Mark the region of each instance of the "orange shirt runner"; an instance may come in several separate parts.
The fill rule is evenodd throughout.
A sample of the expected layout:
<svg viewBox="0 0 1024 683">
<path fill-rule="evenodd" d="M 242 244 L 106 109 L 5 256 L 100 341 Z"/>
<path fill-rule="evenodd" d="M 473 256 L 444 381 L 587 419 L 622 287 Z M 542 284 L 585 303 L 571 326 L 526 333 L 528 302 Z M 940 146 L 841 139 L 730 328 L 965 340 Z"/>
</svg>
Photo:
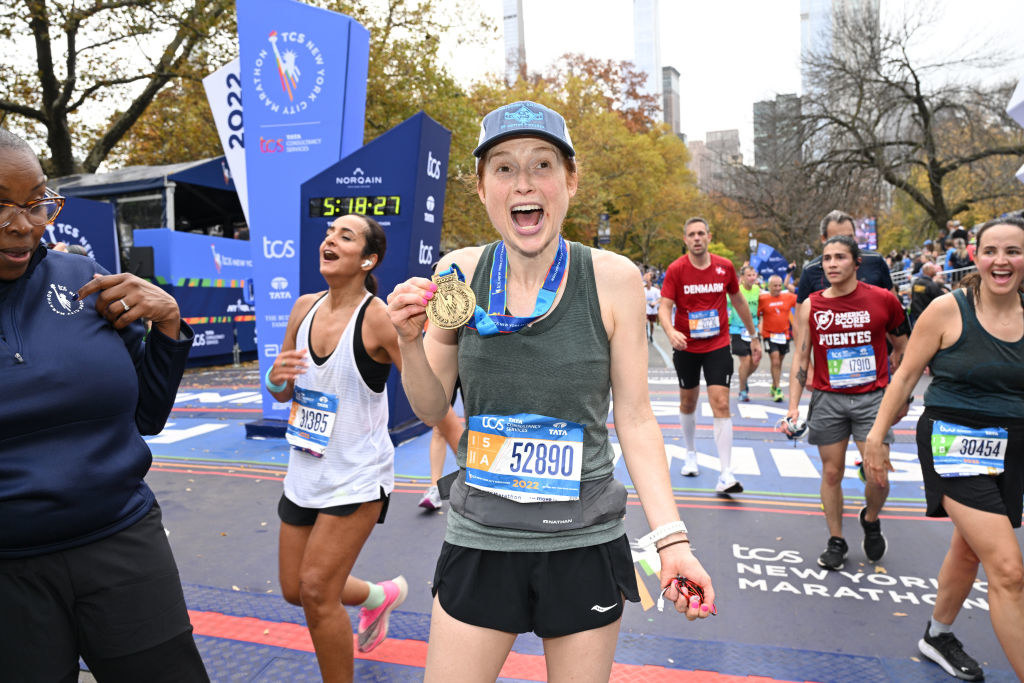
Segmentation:
<svg viewBox="0 0 1024 683">
<path fill-rule="evenodd" d="M 770 340 L 772 335 L 784 334 L 787 340 L 791 337 L 790 328 L 790 310 L 796 305 L 797 295 L 784 290 L 779 296 L 772 296 L 768 293 L 762 294 L 758 302 L 758 315 L 762 320 L 762 337 Z"/>
</svg>

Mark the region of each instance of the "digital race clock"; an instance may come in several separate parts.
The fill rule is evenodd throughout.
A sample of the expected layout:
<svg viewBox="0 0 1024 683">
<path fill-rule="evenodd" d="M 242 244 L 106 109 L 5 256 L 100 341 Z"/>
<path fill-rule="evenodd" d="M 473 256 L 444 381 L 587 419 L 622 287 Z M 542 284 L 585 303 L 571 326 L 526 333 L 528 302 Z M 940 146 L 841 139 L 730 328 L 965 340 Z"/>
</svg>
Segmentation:
<svg viewBox="0 0 1024 683">
<path fill-rule="evenodd" d="M 362 196 L 312 197 L 309 201 L 309 218 L 329 218 L 338 217 L 349 214 L 357 214 L 369 216 L 400 216 L 400 203 L 401 197 L 397 195 L 382 195 L 374 196 L 364 195 Z"/>
</svg>

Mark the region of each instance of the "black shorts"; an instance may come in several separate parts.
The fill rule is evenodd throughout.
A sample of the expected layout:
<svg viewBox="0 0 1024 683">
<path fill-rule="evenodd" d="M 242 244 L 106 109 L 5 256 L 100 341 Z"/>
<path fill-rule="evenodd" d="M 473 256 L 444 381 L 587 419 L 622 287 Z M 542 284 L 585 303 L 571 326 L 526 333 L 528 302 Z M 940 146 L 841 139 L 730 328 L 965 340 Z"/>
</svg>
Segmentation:
<svg viewBox="0 0 1024 683">
<path fill-rule="evenodd" d="M 741 334 L 730 334 L 731 344 L 731 354 L 742 357 L 751 355 L 751 342 L 748 340 L 743 340 Z"/>
<path fill-rule="evenodd" d="M 432 589 L 446 613 L 464 623 L 510 633 L 534 632 L 541 638 L 559 637 L 606 626 L 618 620 L 622 614 L 624 598 L 635 603 L 640 600 L 630 548 L 626 536 L 603 544 L 554 552 L 512 552 L 479 550 L 444 543 L 436 567 Z"/>
<path fill-rule="evenodd" d="M 701 369 L 703 369 L 705 383 L 710 386 L 714 385 L 729 386 L 733 372 L 733 362 L 728 345 L 719 349 L 705 353 L 693 353 L 686 351 L 674 350 L 673 361 L 681 389 L 692 389 L 699 386 Z"/>
<path fill-rule="evenodd" d="M 282 494 L 278 507 L 278 514 L 281 521 L 294 526 L 314 526 L 318 514 L 324 514 L 342 517 L 352 515 L 364 502 L 334 506 L 325 508 L 310 508 L 299 506 Z M 377 523 L 384 524 L 389 505 L 389 497 L 381 487 L 379 501 L 383 502 Z"/>
<path fill-rule="evenodd" d="M 765 339 L 763 343 L 764 351 L 769 354 L 777 352 L 782 356 L 785 356 L 789 350 L 789 340 L 781 344 Z"/>
<path fill-rule="evenodd" d="M 28 558 L 0 559 L 0 659 L 3 679 L 14 681 L 50 681 L 77 680 L 79 654 L 89 663 L 131 657 L 157 647 L 183 635 L 190 641 L 191 628 L 178 572 L 162 523 L 160 507 L 156 505 L 137 523 L 108 537 L 82 546 Z M 178 650 L 171 661 L 136 659 L 137 680 L 208 680 L 193 642 L 185 652 Z"/>
<path fill-rule="evenodd" d="M 1024 492 L 1024 419 L 999 418 L 966 411 L 951 411 L 927 407 L 917 423 L 916 439 L 927 503 L 926 515 L 930 517 L 948 517 L 941 503 L 944 495 L 966 506 L 983 511 L 1007 516 L 1013 528 L 1021 527 Z M 996 476 L 941 477 L 935 472 L 931 446 L 932 426 L 935 419 L 943 420 L 972 428 L 995 426 L 1007 429 L 1008 438 L 1004 472 Z"/>
</svg>

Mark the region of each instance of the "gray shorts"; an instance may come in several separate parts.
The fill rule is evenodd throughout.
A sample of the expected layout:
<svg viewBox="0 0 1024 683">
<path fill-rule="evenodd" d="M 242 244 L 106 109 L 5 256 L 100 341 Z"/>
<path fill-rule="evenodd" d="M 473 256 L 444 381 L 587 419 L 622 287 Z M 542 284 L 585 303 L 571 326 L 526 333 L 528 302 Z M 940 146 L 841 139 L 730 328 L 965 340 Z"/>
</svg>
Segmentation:
<svg viewBox="0 0 1024 683">
<path fill-rule="evenodd" d="M 880 389 L 869 393 L 851 394 L 814 390 L 810 400 L 807 417 L 808 433 L 808 443 L 815 445 L 826 445 L 843 441 L 852 436 L 855 441 L 864 442 L 875 420 L 884 392 Z M 884 443 L 890 444 L 895 440 L 891 428 L 884 437 Z"/>
</svg>

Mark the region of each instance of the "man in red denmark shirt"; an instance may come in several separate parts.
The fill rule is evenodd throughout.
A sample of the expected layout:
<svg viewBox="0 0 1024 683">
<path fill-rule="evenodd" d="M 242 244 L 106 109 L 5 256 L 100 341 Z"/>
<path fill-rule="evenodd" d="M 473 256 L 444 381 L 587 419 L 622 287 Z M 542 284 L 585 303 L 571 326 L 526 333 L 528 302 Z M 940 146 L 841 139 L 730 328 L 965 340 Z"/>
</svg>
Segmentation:
<svg viewBox="0 0 1024 683">
<path fill-rule="evenodd" d="M 713 435 L 721 467 L 715 490 L 721 494 L 740 493 L 743 489 L 731 470 L 732 424 L 729 402 L 729 385 L 733 371 L 726 299 L 727 294 L 750 335 L 752 364 L 757 365 L 761 356 L 761 343 L 747 303 L 741 294 L 735 269 L 730 261 L 707 251 L 712 235 L 705 219 L 689 218 L 684 225 L 684 241 L 688 252 L 668 266 L 662 288 L 659 321 L 674 348 L 673 359 L 680 386 L 680 422 L 687 452 L 682 471 L 683 476 L 696 476 L 698 472 L 695 442 L 696 414 L 702 369 L 713 416 Z M 674 322 L 671 315 L 673 304 L 677 308 Z"/>
</svg>

